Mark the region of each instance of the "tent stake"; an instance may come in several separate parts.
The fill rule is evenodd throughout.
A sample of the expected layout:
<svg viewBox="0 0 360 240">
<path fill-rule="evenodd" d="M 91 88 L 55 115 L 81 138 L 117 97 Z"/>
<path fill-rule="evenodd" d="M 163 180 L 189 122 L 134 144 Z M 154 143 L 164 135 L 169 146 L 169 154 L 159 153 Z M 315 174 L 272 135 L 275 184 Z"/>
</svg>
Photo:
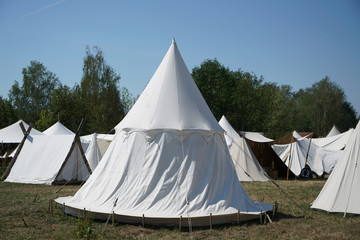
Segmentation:
<svg viewBox="0 0 360 240">
<path fill-rule="evenodd" d="M 274 220 L 277 214 L 278 203 L 277 200 L 276 200 L 273 206 L 273 218 Z"/>
<path fill-rule="evenodd" d="M 182 216 L 180 216 L 179 221 L 179 230 L 181 233 L 182 223 Z"/>
<path fill-rule="evenodd" d="M 112 225 L 114 228 L 114 210 L 112 213 Z"/>
<path fill-rule="evenodd" d="M 260 216 L 260 222 L 262 225 L 263 221 L 262 216 L 262 211 L 261 209 Z"/>
<path fill-rule="evenodd" d="M 210 229 L 212 229 L 212 213 L 210 213 Z"/>
<path fill-rule="evenodd" d="M 142 218 L 142 226 L 145 227 L 145 217 L 143 213 Z"/>
<path fill-rule="evenodd" d="M 65 214 L 65 203 L 63 203 L 63 214 Z"/>
<path fill-rule="evenodd" d="M 240 225 L 240 210 L 239 208 L 237 215 L 237 224 Z"/>
</svg>

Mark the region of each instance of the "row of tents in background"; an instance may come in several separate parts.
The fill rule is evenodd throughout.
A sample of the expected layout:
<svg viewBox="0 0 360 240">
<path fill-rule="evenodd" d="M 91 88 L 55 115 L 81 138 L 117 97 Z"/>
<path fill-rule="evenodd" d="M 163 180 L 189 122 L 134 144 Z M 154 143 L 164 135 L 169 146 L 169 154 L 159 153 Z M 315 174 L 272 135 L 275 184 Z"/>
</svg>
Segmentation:
<svg viewBox="0 0 360 240">
<path fill-rule="evenodd" d="M 235 131 L 224 115 L 219 122 L 220 126 L 225 130 L 225 139 L 240 181 L 268 181 L 269 177 L 276 178 L 286 178 L 288 167 L 291 172 L 291 176 L 301 176 L 301 171 L 308 165 L 311 171 L 321 176 L 325 173 L 330 174 L 341 155 L 353 130 L 342 133 L 334 126 L 325 138 L 312 138 L 312 134 L 303 137 L 295 131 L 289 135 L 276 140 L 267 138 L 260 133 L 250 132 L 241 132 L 242 137 Z M 67 128 L 58 121 L 42 133 L 35 129 L 30 130 L 31 141 L 26 141 L 17 159 L 17 164 L 6 181 L 41 184 L 53 184 L 72 181 L 78 182 L 84 181 L 95 168 L 101 159 L 114 137 L 114 134 L 93 134 L 79 137 L 81 141 L 77 141 L 76 134 Z M 6 144 L 13 143 L 20 143 L 24 137 L 20 122 L 27 130 L 30 126 L 20 119 L 18 122 L 0 130 L 0 140 L 3 145 L 3 149 L 6 149 Z M 3 153 L 3 158 L 8 157 L 12 159 L 16 152 L 17 148 L 7 157 L 7 152 Z"/>
<path fill-rule="evenodd" d="M 356 201 L 360 191 L 354 190 L 359 183 L 357 164 L 359 153 L 360 126 L 343 133 L 332 131 L 328 137 L 316 139 L 309 136 L 302 137 L 297 132 L 276 141 L 265 137 L 262 133 L 246 132 L 236 133 L 224 116 L 217 122 L 197 88 L 181 56 L 174 40 L 159 67 L 133 107 L 121 122 L 115 128 L 115 134 L 92 135 L 80 137 L 77 130 L 73 133 L 59 122 L 42 133 L 30 128 L 22 122 L 23 127 L 19 127 L 19 122 L 0 130 L 0 143 L 20 143 L 3 177 L 6 182 L 49 184 L 87 181 L 74 196 L 57 198 L 56 202 L 63 204 L 66 213 L 77 216 L 79 211 L 91 211 L 94 217 L 106 219 L 110 213 L 121 222 L 143 222 L 145 217 L 151 220 L 153 224 L 170 225 L 178 222 L 181 226 L 209 224 L 209 219 L 212 224 L 234 221 L 241 221 L 261 215 L 272 209 L 272 204 L 252 201 L 241 186 L 241 181 L 267 181 L 273 178 L 288 178 L 290 173 L 296 176 L 301 175 L 303 170 L 308 168 L 319 176 L 333 171 L 313 207 L 337 212 L 341 208 L 330 208 L 346 198 L 346 205 L 340 203 L 342 212 L 360 213 L 360 206 Z M 330 199 L 329 195 L 335 195 L 333 203 L 326 202 L 327 207 L 323 207 L 321 196 Z M 340 195 L 331 182 L 335 182 L 339 185 L 346 184 Z M 348 190 L 355 192 L 343 193 Z"/>
</svg>

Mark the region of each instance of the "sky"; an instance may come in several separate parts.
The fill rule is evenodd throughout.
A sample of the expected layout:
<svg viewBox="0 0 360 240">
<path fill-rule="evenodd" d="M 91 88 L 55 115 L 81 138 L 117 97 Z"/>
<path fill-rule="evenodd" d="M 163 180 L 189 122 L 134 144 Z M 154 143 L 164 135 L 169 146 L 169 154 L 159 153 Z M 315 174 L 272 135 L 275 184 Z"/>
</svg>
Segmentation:
<svg viewBox="0 0 360 240">
<path fill-rule="evenodd" d="M 273 82 L 279 85 L 291 85 L 293 91 L 310 87 L 316 82 L 327 76 L 344 90 L 347 99 L 359 114 L 360 110 L 360 1 L 356 0 L 225 0 L 221 1 L 203 0 L 188 0 L 176 1 L 166 0 L 140 1 L 120 0 L 116 1 L 66 0 L 0 0 L 0 96 L 6 99 L 15 80 L 22 84 L 22 69 L 28 67 L 32 59 L 41 62 L 46 68 L 57 76 L 62 84 L 72 87 L 81 82 L 83 62 L 86 52 L 86 46 L 97 46 L 101 48 L 106 62 L 121 78 L 119 87 L 126 87 L 134 97 L 140 94 L 156 70 L 174 38 L 190 72 L 207 59 L 216 59 L 223 65 L 234 71 L 240 69 L 263 77 L 265 82 Z"/>
</svg>

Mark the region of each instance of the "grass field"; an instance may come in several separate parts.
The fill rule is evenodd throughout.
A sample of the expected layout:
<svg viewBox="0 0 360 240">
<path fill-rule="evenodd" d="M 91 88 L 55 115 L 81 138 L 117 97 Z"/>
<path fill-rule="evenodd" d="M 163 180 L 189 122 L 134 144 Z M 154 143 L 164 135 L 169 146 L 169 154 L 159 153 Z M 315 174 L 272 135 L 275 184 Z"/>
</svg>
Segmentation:
<svg viewBox="0 0 360 240">
<path fill-rule="evenodd" d="M 116 223 L 114 227 L 109 223 L 78 219 L 63 214 L 61 206 L 55 207 L 52 215 L 48 210 L 50 198 L 73 195 L 80 186 L 67 186 L 61 190 L 59 194 L 54 194 L 60 186 L 28 185 L 22 184 L 0 183 L 0 239 L 97 239 L 328 239 L 360 239 L 360 216 L 354 215 L 348 215 L 344 219 L 342 214 L 330 214 L 325 212 L 310 210 L 310 204 L 317 196 L 325 182 L 324 180 L 301 181 L 275 181 L 297 204 L 292 202 L 271 183 L 242 183 L 245 189 L 253 200 L 262 200 L 273 203 L 277 201 L 279 203 L 278 214 L 273 223 L 261 224 L 258 220 L 237 225 L 225 225 L 208 228 L 194 228 L 191 234 L 185 227 L 181 232 L 177 227 L 171 228 L 163 228 L 147 226 L 131 225 Z"/>
</svg>

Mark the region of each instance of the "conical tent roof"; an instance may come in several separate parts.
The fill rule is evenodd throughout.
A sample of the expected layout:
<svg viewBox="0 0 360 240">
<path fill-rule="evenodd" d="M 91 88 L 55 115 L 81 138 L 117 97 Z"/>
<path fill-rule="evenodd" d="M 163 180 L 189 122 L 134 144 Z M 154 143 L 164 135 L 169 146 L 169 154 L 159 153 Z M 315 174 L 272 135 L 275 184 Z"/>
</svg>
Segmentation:
<svg viewBox="0 0 360 240">
<path fill-rule="evenodd" d="M 223 116 L 219 122 L 220 126 L 222 126 L 225 131 L 225 137 L 236 171 L 240 181 L 268 181 L 269 178 L 264 170 L 259 163 L 251 149 L 248 145 L 245 139 L 240 137 L 240 135 L 235 131 L 227 120 L 225 116 Z"/>
<path fill-rule="evenodd" d="M 329 137 L 337 135 L 341 133 L 337 128 L 335 125 L 334 125 L 330 131 L 327 135 L 326 137 Z"/>
<path fill-rule="evenodd" d="M 223 115 L 219 122 L 219 124 L 225 131 L 225 139 L 228 146 L 230 147 L 233 142 L 238 138 L 241 136 L 233 129 L 231 125 L 228 121 L 224 115 Z"/>
<path fill-rule="evenodd" d="M 132 108 L 122 121 L 114 128 L 117 130 L 126 128 L 147 129 L 175 129 L 182 130 L 191 129 L 217 131 L 223 131 L 207 105 L 190 74 L 177 47 L 174 39 L 164 58 L 148 84 L 139 98 Z"/>
<path fill-rule="evenodd" d="M 17 122 L 2 129 L 0 129 L 0 143 L 20 143 L 24 137 L 24 134 L 19 124 L 22 122 L 26 130 L 28 129 L 29 125 L 22 120 L 17 121 Z M 41 135 L 44 133 L 42 133 L 37 130 L 33 128 L 32 127 L 30 134 L 33 135 Z"/>
<path fill-rule="evenodd" d="M 310 208 L 324 210 L 330 212 L 351 213 L 360 214 L 360 206 L 359 202 L 360 196 L 360 168 L 359 164 L 360 160 L 360 120 L 356 128 L 353 132 L 343 153 L 338 162 L 335 166 L 332 173 L 318 196 Z"/>
<path fill-rule="evenodd" d="M 144 221 L 148 224 L 161 225 L 176 225 L 183 219 L 182 226 L 186 226 L 190 221 L 193 226 L 208 224 L 211 214 L 213 224 L 236 221 L 240 210 L 242 215 L 240 220 L 257 217 L 260 213 L 272 209 L 271 204 L 253 202 L 246 193 L 240 183 L 224 139 L 224 131 L 217 122 L 202 97 L 184 63 L 174 40 L 166 55 L 154 75 L 137 102 L 125 118 L 116 128 L 116 134 L 108 149 L 95 170 L 88 180 L 73 197 L 65 197 L 56 199 L 57 203 L 65 204 L 65 212 L 76 217 L 79 210 L 85 209 L 91 212 L 93 217 L 106 219 L 111 213 L 117 221 L 133 223 Z"/>
<path fill-rule="evenodd" d="M 44 131 L 43 133 L 47 135 L 66 135 L 75 134 L 72 131 L 67 128 L 62 124 L 59 121 Z"/>
</svg>

